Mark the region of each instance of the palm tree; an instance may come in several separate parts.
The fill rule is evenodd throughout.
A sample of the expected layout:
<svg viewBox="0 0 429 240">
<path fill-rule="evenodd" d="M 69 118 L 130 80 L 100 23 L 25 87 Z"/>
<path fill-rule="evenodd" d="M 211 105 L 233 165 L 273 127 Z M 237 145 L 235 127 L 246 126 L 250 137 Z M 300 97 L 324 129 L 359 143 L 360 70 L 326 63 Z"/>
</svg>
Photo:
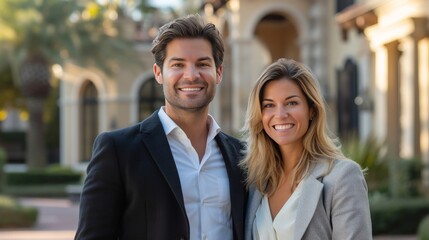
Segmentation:
<svg viewBox="0 0 429 240">
<path fill-rule="evenodd" d="M 44 110 L 44 103 L 50 91 L 51 69 L 54 64 L 62 65 L 66 61 L 70 61 L 80 65 L 97 67 L 108 73 L 114 72 L 114 63 L 113 58 L 120 62 L 125 57 L 131 57 L 133 44 L 122 38 L 118 26 L 123 13 L 117 4 L 112 3 L 101 5 L 95 1 L 83 0 L 1 0 L 0 5 L 0 53 L 0 68 L 7 66 L 12 66 L 15 81 L 20 87 L 22 94 L 26 98 L 27 108 L 29 112 L 29 126 L 26 142 L 27 147 L 26 156 L 26 162 L 30 168 L 39 168 L 47 165 L 43 118 Z"/>
</svg>

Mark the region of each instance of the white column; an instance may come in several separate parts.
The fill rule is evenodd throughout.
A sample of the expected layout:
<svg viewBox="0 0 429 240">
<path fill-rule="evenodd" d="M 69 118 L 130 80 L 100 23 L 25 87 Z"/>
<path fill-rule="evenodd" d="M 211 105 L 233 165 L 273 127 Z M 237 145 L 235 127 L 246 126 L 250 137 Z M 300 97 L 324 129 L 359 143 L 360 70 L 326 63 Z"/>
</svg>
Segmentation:
<svg viewBox="0 0 429 240">
<path fill-rule="evenodd" d="M 69 159 L 67 159 L 67 153 L 66 155 L 67 145 L 67 137 L 66 130 L 67 132 L 66 115 L 66 109 L 65 104 L 63 99 L 64 99 L 66 95 L 66 90 L 65 92 L 67 82 L 62 79 L 61 78 L 59 85 L 59 94 L 60 96 L 58 104 L 59 104 L 60 126 L 60 135 L 59 133 L 60 141 L 60 161 L 61 165 L 67 166 L 71 166 L 72 165 Z"/>
<path fill-rule="evenodd" d="M 233 91 L 232 102 L 233 128 L 235 132 L 240 131 L 244 123 L 248 100 L 250 92 L 255 82 L 264 69 L 271 61 L 270 55 L 267 49 L 256 40 L 252 39 L 237 39 L 232 42 L 232 93 Z"/>
<path fill-rule="evenodd" d="M 310 59 L 309 66 L 312 70 L 320 82 L 322 90 L 328 102 L 330 98 L 329 94 L 329 84 L 328 72 L 326 66 L 329 61 L 328 57 L 329 43 L 329 36 L 327 31 L 328 27 L 328 18 L 326 12 L 328 11 L 327 7 L 328 7 L 327 1 L 322 1 L 316 0 L 312 2 L 310 9 L 309 17 L 312 24 L 312 27 L 310 35 L 311 48 L 312 50 Z"/>
<path fill-rule="evenodd" d="M 381 45 L 375 52 L 375 78 L 374 101 L 374 133 L 377 138 L 384 140 L 387 132 L 386 126 L 387 120 L 387 110 L 386 112 L 387 104 L 387 86 L 388 82 L 387 75 L 387 49 Z"/>
<path fill-rule="evenodd" d="M 420 122 L 421 126 L 420 131 L 420 143 L 421 159 L 423 164 L 422 177 L 423 184 L 429 189 L 429 37 L 419 41 L 418 45 L 419 67 L 419 88 Z"/>
<path fill-rule="evenodd" d="M 61 97 L 59 102 L 60 110 L 60 161 L 62 165 L 66 166 L 70 166 L 74 168 L 79 164 L 78 156 L 78 152 L 79 116 L 79 103 L 77 94 L 73 95 L 72 89 L 76 88 L 78 80 L 74 75 L 66 71 L 62 77 L 60 87 L 60 95 Z"/>
<path fill-rule="evenodd" d="M 366 39 L 362 39 L 360 43 L 361 48 L 360 51 L 360 56 L 358 60 L 358 67 L 359 65 L 358 73 L 359 95 L 364 98 L 366 106 L 359 110 L 359 133 L 360 139 L 366 139 L 373 135 L 373 128 L 374 130 L 373 121 L 374 117 L 373 115 L 374 111 L 373 107 L 371 110 L 371 104 L 374 104 L 374 87 L 375 83 L 372 81 L 374 74 L 373 70 L 374 60 L 374 55 L 369 47 Z"/>
<path fill-rule="evenodd" d="M 408 37 L 401 40 L 400 47 L 402 53 L 399 61 L 400 69 L 400 97 L 401 101 L 400 106 L 400 125 L 401 129 L 400 154 L 400 158 L 411 158 L 415 156 L 414 149 L 414 120 L 416 105 L 414 101 L 415 91 L 414 93 L 415 85 L 416 72 L 414 71 L 416 62 L 415 61 L 415 54 L 416 48 L 414 38 Z"/>
<path fill-rule="evenodd" d="M 245 71 L 244 67 L 249 67 L 250 65 L 251 52 L 250 49 L 250 40 L 237 39 L 232 42 L 232 92 L 234 93 L 232 97 L 232 114 L 233 128 L 235 131 L 239 131 L 243 125 L 245 112 L 247 107 L 244 95 L 249 92 L 248 87 L 249 84 L 245 84 L 245 79 L 251 79 L 252 76 L 249 75 L 249 71 Z"/>
</svg>

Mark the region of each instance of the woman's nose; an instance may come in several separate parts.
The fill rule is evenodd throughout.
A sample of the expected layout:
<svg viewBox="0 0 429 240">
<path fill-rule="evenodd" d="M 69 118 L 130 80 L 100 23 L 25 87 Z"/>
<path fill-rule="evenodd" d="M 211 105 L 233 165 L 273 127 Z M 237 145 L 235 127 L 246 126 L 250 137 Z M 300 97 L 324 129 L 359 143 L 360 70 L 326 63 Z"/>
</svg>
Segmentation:
<svg viewBox="0 0 429 240">
<path fill-rule="evenodd" d="M 278 107 L 276 111 L 276 115 L 280 117 L 287 117 L 289 113 L 287 109 L 284 107 Z"/>
</svg>

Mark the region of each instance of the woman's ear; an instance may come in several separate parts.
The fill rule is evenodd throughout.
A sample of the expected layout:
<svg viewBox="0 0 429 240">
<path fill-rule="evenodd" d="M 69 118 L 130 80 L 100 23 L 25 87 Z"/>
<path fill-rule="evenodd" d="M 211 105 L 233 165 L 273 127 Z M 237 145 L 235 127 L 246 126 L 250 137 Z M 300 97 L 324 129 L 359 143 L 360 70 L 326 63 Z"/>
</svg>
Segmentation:
<svg viewBox="0 0 429 240">
<path fill-rule="evenodd" d="M 311 106 L 310 113 L 310 118 L 309 118 L 311 122 L 313 120 L 316 115 L 316 111 L 313 106 L 312 108 Z"/>
</svg>

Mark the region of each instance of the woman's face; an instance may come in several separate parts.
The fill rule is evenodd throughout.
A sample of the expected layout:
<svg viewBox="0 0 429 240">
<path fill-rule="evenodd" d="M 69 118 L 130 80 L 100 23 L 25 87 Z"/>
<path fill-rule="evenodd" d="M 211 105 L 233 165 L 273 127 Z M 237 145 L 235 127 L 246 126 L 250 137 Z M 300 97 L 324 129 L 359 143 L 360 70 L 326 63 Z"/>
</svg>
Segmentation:
<svg viewBox="0 0 429 240">
<path fill-rule="evenodd" d="M 277 80 L 273 80 L 267 83 L 263 91 L 261 108 L 262 110 L 262 121 L 264 129 L 268 136 L 281 146 L 290 146 L 296 148 L 302 148 L 303 142 L 303 137 L 309 128 L 309 124 L 312 113 L 312 109 L 310 108 L 306 97 L 299 86 L 292 80 L 286 78 L 282 78 Z"/>
</svg>

